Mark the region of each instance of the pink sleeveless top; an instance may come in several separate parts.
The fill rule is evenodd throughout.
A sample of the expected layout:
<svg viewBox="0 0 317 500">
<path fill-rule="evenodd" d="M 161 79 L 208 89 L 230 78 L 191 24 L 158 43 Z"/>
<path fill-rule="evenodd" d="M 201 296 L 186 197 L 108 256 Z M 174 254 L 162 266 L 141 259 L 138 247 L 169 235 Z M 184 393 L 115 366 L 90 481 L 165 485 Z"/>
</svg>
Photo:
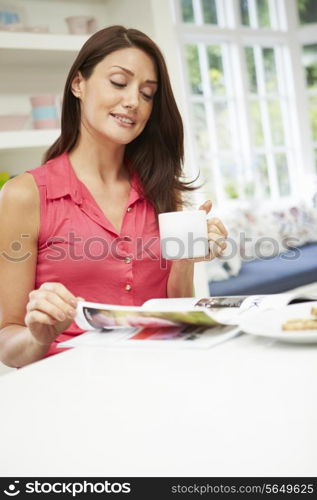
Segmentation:
<svg viewBox="0 0 317 500">
<path fill-rule="evenodd" d="M 44 282 L 60 282 L 76 296 L 83 297 L 86 301 L 133 306 L 140 305 L 150 298 L 162 298 L 167 296 L 167 284 L 171 263 L 161 257 L 158 226 L 153 205 L 143 197 L 136 175 L 132 175 L 130 193 L 119 234 L 107 219 L 89 191 L 76 175 L 69 161 L 68 154 L 65 153 L 39 167 L 28 171 L 34 178 L 40 192 L 40 226 L 35 284 L 35 288 L 39 288 Z M 61 334 L 52 345 L 47 355 L 62 351 L 56 345 L 83 331 L 73 322 L 67 331 Z"/>
</svg>

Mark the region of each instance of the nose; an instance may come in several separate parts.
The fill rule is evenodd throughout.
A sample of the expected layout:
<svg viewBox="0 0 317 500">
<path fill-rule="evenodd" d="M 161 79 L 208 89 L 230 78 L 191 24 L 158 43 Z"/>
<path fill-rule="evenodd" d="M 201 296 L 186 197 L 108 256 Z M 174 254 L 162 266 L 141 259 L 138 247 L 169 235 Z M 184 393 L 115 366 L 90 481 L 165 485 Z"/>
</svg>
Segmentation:
<svg viewBox="0 0 317 500">
<path fill-rule="evenodd" d="M 139 91 L 138 89 L 131 86 L 129 89 L 127 86 L 123 95 L 123 101 L 122 103 L 125 108 L 133 109 L 137 108 L 137 107 L 139 103 Z"/>
</svg>

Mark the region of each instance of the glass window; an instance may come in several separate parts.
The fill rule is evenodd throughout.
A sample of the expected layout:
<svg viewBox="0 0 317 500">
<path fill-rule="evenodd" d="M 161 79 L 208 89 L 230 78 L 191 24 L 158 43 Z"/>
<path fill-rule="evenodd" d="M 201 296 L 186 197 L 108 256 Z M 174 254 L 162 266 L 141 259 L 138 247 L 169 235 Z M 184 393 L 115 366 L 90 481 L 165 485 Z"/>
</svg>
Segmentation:
<svg viewBox="0 0 317 500">
<path fill-rule="evenodd" d="M 286 196 L 290 195 L 291 190 L 290 189 L 290 184 L 288 168 L 288 164 L 286 156 L 284 153 L 280 153 L 275 155 L 275 162 L 278 180 L 278 184 L 280 196 Z"/>
<path fill-rule="evenodd" d="M 214 104 L 215 123 L 217 134 L 219 149 L 222 150 L 230 150 L 232 147 L 231 135 L 230 130 L 230 126 L 229 109 L 227 101 L 216 101 Z"/>
<path fill-rule="evenodd" d="M 249 26 L 250 26 L 250 20 L 249 11 L 248 0 L 240 0 L 240 7 L 241 19 L 242 25 Z"/>
<path fill-rule="evenodd" d="M 206 118 L 206 111 L 204 103 L 193 103 L 192 110 L 193 108 L 193 129 L 195 141 L 196 154 L 198 159 L 199 163 L 204 162 L 210 159 L 210 138 L 208 134 L 208 130 Z"/>
<path fill-rule="evenodd" d="M 257 7 L 258 25 L 261 27 L 269 27 L 271 26 L 270 19 L 270 14 L 268 0 L 257 0 Z"/>
<path fill-rule="evenodd" d="M 274 146 L 284 145 L 284 133 L 282 119 L 280 103 L 278 100 L 269 100 L 268 103 L 269 121 L 270 119 L 271 136 L 272 142 Z"/>
<path fill-rule="evenodd" d="M 215 167 L 211 159 L 209 162 L 202 162 L 198 163 L 200 175 L 199 177 L 199 181 L 202 185 L 202 190 L 205 199 L 216 200 L 216 186 L 213 173 L 214 173 Z"/>
<path fill-rule="evenodd" d="M 264 145 L 264 140 L 262 120 L 259 101 L 257 100 L 251 100 L 250 103 L 251 126 L 252 135 L 253 141 L 252 141 L 255 146 L 260 147 Z"/>
<path fill-rule="evenodd" d="M 263 48 L 262 51 L 263 56 L 264 70 L 266 90 L 267 93 L 274 93 L 278 91 L 277 78 L 277 73 L 275 61 L 275 54 L 273 48 Z"/>
<path fill-rule="evenodd" d="M 181 11 L 182 21 L 186 23 L 194 23 L 194 12 L 192 2 L 192 0 L 181 0 Z"/>
<path fill-rule="evenodd" d="M 298 13 L 299 17 L 300 24 L 302 24 L 317 23 L 317 4 L 316 0 L 297 0 Z"/>
<path fill-rule="evenodd" d="M 218 24 L 218 21 L 217 12 L 215 0 L 201 0 L 202 4 L 203 18 L 204 23 L 207 24 Z"/>
<path fill-rule="evenodd" d="M 226 198 L 231 199 L 235 199 L 239 197 L 239 179 L 237 165 L 235 160 L 231 157 L 224 157 L 226 156 L 220 158 L 220 171 L 222 176 L 224 193 Z"/>
<path fill-rule="evenodd" d="M 202 86 L 200 66 L 199 60 L 198 45 L 186 45 L 185 50 L 185 54 L 187 65 L 189 76 L 189 81 L 191 88 L 191 92 L 194 94 L 202 94 Z"/>
<path fill-rule="evenodd" d="M 305 70 L 307 91 L 308 93 L 308 107 L 312 137 L 314 144 L 314 154 L 317 159 L 317 43 L 303 46 L 302 56 L 302 60 Z M 316 172 L 317 170 L 317 162 L 316 164 Z"/>
<path fill-rule="evenodd" d="M 312 167 L 302 158 L 303 171 L 299 174 L 298 160 L 304 155 L 300 144 L 311 145 L 317 169 L 317 29 L 315 39 L 311 28 L 287 26 L 289 5 L 298 5 L 301 22 L 317 22 L 317 0 L 173 0 L 181 6 L 182 25 L 179 34 L 183 44 L 186 61 L 190 119 L 187 125 L 189 129 L 188 139 L 191 143 L 195 168 L 200 169 L 204 192 L 209 193 L 216 205 L 230 199 L 256 200 L 277 199 L 294 195 L 301 196 L 301 183 L 296 180 Z M 302 57 L 307 87 L 307 108 L 300 105 L 303 97 L 293 90 L 298 89 L 303 73 L 291 52 L 300 42 L 303 46 Z M 236 4 L 240 12 L 239 20 L 228 10 Z M 307 137 L 307 126 L 300 123 L 309 117 L 312 134 Z M 295 140 L 296 135 L 300 134 L 299 141 Z M 292 75 L 297 81 L 291 82 Z M 247 28 L 241 30 L 241 24 Z"/>
<path fill-rule="evenodd" d="M 267 159 L 265 155 L 257 155 L 255 163 L 255 170 L 256 186 L 257 194 L 258 198 L 269 198 L 271 193 L 267 162 Z"/>
<path fill-rule="evenodd" d="M 254 52 L 253 47 L 246 47 L 245 50 L 245 54 L 247 70 L 247 75 L 249 92 L 252 93 L 257 93 L 258 89 L 256 71 L 255 65 Z"/>
<path fill-rule="evenodd" d="M 309 104 L 310 118 L 312 130 L 313 137 L 313 141 L 317 144 L 317 95 L 314 95 L 309 98 Z"/>
<path fill-rule="evenodd" d="M 222 95 L 225 93 L 224 74 L 222 58 L 221 50 L 221 46 L 215 45 L 209 45 L 207 47 L 208 69 L 208 73 L 209 77 L 210 85 L 214 94 Z"/>
<path fill-rule="evenodd" d="M 240 9 L 241 21 L 242 25 L 251 27 L 252 28 L 256 28 L 260 27 L 267 28 L 271 28 L 271 22 L 270 5 L 269 0 L 240 0 Z"/>
<path fill-rule="evenodd" d="M 303 48 L 303 54 L 302 61 L 305 69 L 306 77 L 306 81 L 308 90 L 313 90 L 314 88 L 317 92 L 317 43 L 315 44 L 305 45 Z"/>
</svg>

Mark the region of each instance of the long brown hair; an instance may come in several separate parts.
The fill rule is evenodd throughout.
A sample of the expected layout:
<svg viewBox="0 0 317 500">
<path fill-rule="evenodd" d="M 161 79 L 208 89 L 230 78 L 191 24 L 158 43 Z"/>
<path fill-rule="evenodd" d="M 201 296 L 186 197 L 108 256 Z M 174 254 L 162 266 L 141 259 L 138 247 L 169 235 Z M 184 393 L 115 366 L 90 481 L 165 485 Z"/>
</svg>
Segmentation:
<svg viewBox="0 0 317 500">
<path fill-rule="evenodd" d="M 47 151 L 44 156 L 44 162 L 49 160 L 73 149 L 79 136 L 81 116 L 80 103 L 70 90 L 73 80 L 79 71 L 86 80 L 90 77 L 95 66 L 109 54 L 123 48 L 136 47 L 142 50 L 151 57 L 155 64 L 159 83 L 154 99 L 152 113 L 142 133 L 125 147 L 125 157 L 130 161 L 142 184 L 144 196 L 152 202 L 157 212 L 176 211 L 182 204 L 182 193 L 193 190 L 192 182 L 181 181 L 184 151 L 183 146 L 183 124 L 172 90 L 165 61 L 160 49 L 147 35 L 135 29 L 128 29 L 122 26 L 111 26 L 97 32 L 89 38 L 80 51 L 70 70 L 66 81 L 63 99 L 61 123 L 61 135 Z"/>
</svg>

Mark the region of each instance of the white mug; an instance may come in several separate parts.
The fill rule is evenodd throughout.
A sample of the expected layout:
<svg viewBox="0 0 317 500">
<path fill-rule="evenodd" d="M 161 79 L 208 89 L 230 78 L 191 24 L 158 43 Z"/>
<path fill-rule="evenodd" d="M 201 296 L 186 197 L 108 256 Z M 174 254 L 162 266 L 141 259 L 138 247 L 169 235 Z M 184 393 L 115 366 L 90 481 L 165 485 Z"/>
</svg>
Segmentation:
<svg viewBox="0 0 317 500">
<path fill-rule="evenodd" d="M 195 210 L 191 211 L 185 211 L 169 212 L 158 214 L 162 257 L 172 260 L 205 257 L 209 254 L 207 219 L 207 213 L 203 210 Z"/>
</svg>

